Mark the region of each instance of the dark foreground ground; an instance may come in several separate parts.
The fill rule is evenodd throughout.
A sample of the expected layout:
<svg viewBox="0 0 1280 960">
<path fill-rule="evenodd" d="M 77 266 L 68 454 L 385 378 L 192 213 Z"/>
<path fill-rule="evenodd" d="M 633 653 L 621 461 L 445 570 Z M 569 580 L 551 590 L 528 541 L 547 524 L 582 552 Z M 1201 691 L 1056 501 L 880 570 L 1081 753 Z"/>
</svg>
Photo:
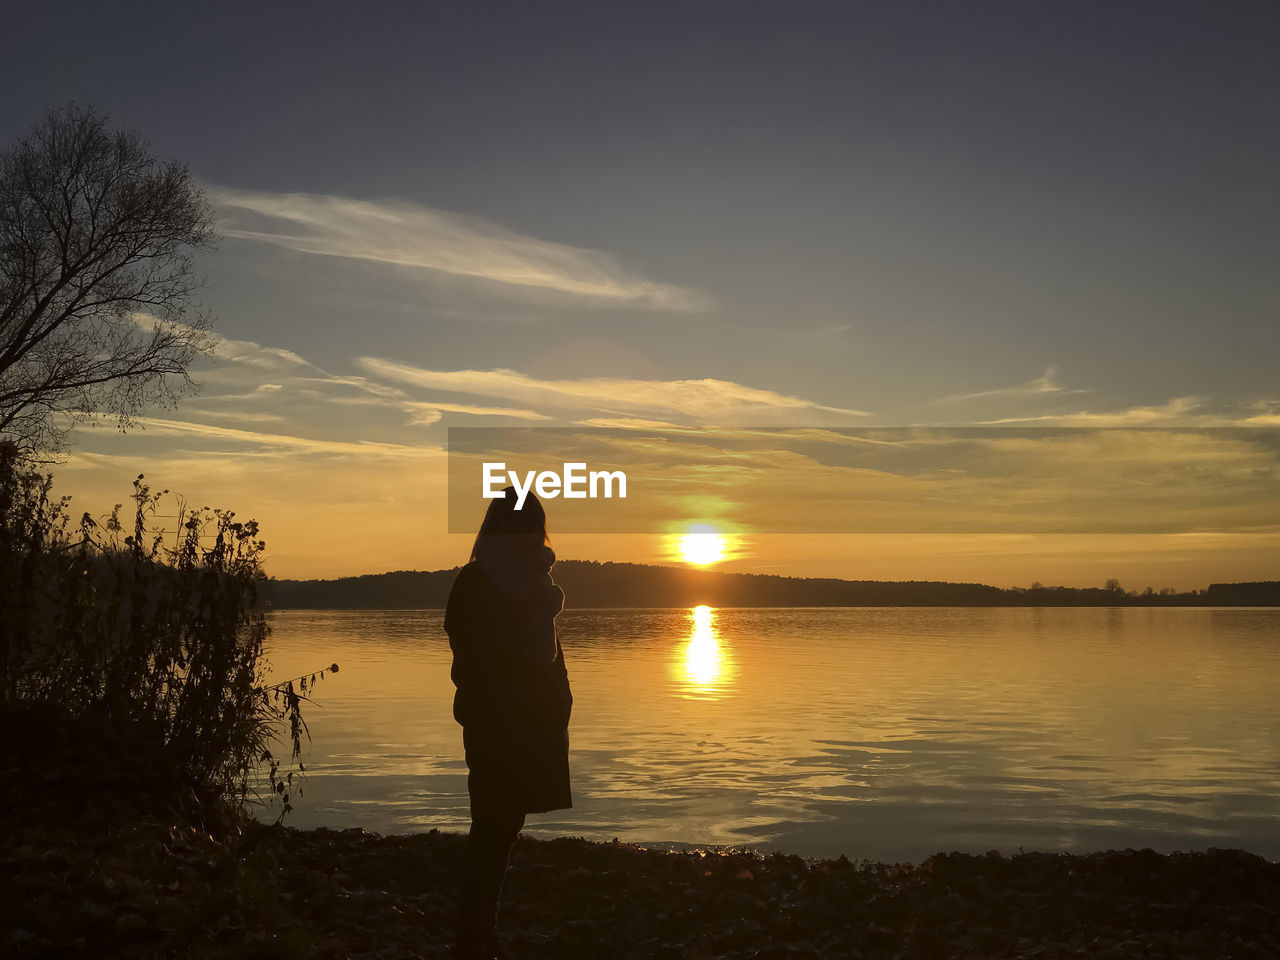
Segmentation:
<svg viewBox="0 0 1280 960">
<path fill-rule="evenodd" d="M 812 860 L 778 854 L 665 852 L 615 843 L 521 838 L 514 853 L 501 925 L 512 960 L 781 958 L 1280 958 L 1280 865 L 1237 850 L 1168 855 L 1129 850 L 1077 856 L 1031 853 L 1008 858 L 940 853 L 914 865 Z M 165 772 L 167 764 L 108 731 L 70 726 L 27 709 L 0 713 L 0 958 L 316 958 L 444 958 L 450 954 L 454 881 L 464 838 L 458 834 L 375 835 L 361 831 L 300 830 L 240 822 L 226 803 L 204 800 Z"/>
<path fill-rule="evenodd" d="M 568 838 L 548 841 L 520 838 L 513 860 L 502 921 L 511 958 L 964 958 L 1065 957 L 1280 958 L 1280 865 L 1234 849 L 1167 856 L 1129 849 L 1079 856 L 1027 853 L 1011 858 L 940 853 L 915 865 L 813 861 L 777 854 L 670 853 Z M 0 956 L 413 958 L 449 956 L 453 878 L 464 837 L 454 834 L 391 835 L 255 826 L 214 839 L 205 831 L 144 819 L 129 825 L 8 826 L 0 843 Z"/>
</svg>

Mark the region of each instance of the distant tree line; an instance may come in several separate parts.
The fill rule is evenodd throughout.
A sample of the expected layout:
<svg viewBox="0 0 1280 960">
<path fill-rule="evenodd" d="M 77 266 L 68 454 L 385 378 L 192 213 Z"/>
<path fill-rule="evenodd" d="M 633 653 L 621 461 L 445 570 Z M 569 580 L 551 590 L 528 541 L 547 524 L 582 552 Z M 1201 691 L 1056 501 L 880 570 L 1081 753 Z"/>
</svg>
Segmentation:
<svg viewBox="0 0 1280 960">
<path fill-rule="evenodd" d="M 1280 605 L 1280 581 L 1211 584 L 1207 589 L 1185 592 L 1148 589 L 1141 593 L 1126 590 L 1114 579 L 1102 587 L 1078 588 L 1038 584 L 1006 589 L 983 584 L 930 581 L 897 582 L 734 573 L 628 563 L 563 560 L 554 565 L 554 577 L 564 587 L 570 607 L 683 607 L 701 604 L 726 607 L 807 606 L 1013 606 Z M 327 580 L 269 580 L 265 585 L 266 597 L 274 608 L 346 609 L 444 608 L 457 568 L 427 572 L 404 571 Z"/>
</svg>

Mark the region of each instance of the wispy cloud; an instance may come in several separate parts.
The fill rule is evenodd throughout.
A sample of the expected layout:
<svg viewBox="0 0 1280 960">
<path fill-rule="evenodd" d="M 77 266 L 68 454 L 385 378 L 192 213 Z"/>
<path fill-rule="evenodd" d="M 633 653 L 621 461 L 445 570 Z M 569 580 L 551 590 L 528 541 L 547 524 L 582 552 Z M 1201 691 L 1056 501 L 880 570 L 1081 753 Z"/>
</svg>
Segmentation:
<svg viewBox="0 0 1280 960">
<path fill-rule="evenodd" d="M 727 424 L 805 420 L 820 415 L 839 418 L 872 416 L 869 412 L 824 405 L 796 397 L 718 379 L 680 380 L 646 380 L 615 378 L 597 378 L 578 380 L 542 380 L 514 370 L 430 370 L 375 357 L 358 357 L 355 363 L 373 375 L 430 389 L 499 398 L 537 408 L 574 409 L 626 416 L 674 417 L 686 421 Z"/>
<path fill-rule="evenodd" d="M 1248 404 L 1247 409 L 1254 411 L 1240 421 L 1242 426 L 1269 427 L 1280 426 L 1280 398 L 1258 398 Z"/>
<path fill-rule="evenodd" d="M 148 417 L 137 417 L 135 423 L 152 436 L 192 436 L 244 446 L 318 454 L 342 454 L 419 459 L 439 456 L 442 452 L 441 448 L 367 441 L 350 441 L 303 437 L 289 434 L 265 433 L 180 420 Z"/>
<path fill-rule="evenodd" d="M 230 339 L 212 330 L 205 330 L 203 336 L 210 347 L 215 361 L 220 360 L 261 369 L 289 369 L 315 366 L 298 354 L 288 349 L 266 346 L 253 341 Z M 151 332 L 159 326 L 184 329 L 190 331 L 191 327 L 179 321 L 163 320 L 149 313 L 140 311 L 131 314 L 131 320 L 142 330 Z"/>
<path fill-rule="evenodd" d="M 420 426 L 440 422 L 444 413 L 538 421 L 549 419 L 546 415 L 525 409 L 412 399 L 404 389 L 355 374 L 333 374 L 291 350 L 209 333 L 215 367 L 196 372 L 206 387 L 212 385 L 214 389 L 204 391 L 184 407 L 197 419 L 236 420 L 247 423 L 311 420 L 322 426 L 324 420 L 306 415 L 324 404 L 347 408 L 362 406 L 400 411 L 408 415 L 407 425 Z M 132 320 L 148 331 L 161 321 L 147 313 L 135 313 Z"/>
<path fill-rule="evenodd" d="M 264 346 L 253 341 L 235 340 L 215 335 L 215 355 L 218 359 L 262 369 L 276 370 L 315 366 L 294 352 L 286 349 Z"/>
<path fill-rule="evenodd" d="M 577 421 L 581 426 L 614 429 L 651 430 L 679 429 L 675 424 L 665 421 L 641 418 L 621 417 L 594 417 Z"/>
<path fill-rule="evenodd" d="M 1085 427 L 1167 426 L 1174 427 L 1230 428 L 1237 427 L 1267 428 L 1280 427 L 1280 412 L 1272 412 L 1268 401 L 1260 401 L 1243 410 L 1239 408 L 1219 407 L 1219 412 L 1209 412 L 1209 398 L 1200 396 L 1185 396 L 1172 399 L 1162 404 L 1136 406 L 1114 411 L 1079 411 L 1070 413 L 1023 417 L 1011 417 L 983 422 L 987 424 L 1041 424 L 1054 426 Z"/>
<path fill-rule="evenodd" d="M 1056 382 L 1056 370 L 1051 364 L 1041 376 L 1020 384 L 967 393 L 950 395 L 930 401 L 936 404 L 946 404 L 988 398 L 1015 398 L 1053 394 L 1062 395 L 1089 392 L 1082 389 L 1065 389 Z"/>
<path fill-rule="evenodd" d="M 206 193 L 220 212 L 220 231 L 226 236 L 267 242 L 300 252 L 400 265 L 623 304 L 678 311 L 706 309 L 709 299 L 696 291 L 675 285 L 650 281 L 609 253 L 525 236 L 478 218 L 453 213 L 402 200 L 368 201 L 328 195 L 262 192 L 207 185 Z"/>
<path fill-rule="evenodd" d="M 319 371 L 324 375 L 317 377 L 299 377 L 298 382 L 302 383 L 350 387 L 361 393 L 369 395 L 377 399 L 394 401 L 405 398 L 405 393 L 398 388 L 376 382 L 360 376 L 334 375 Z"/>
<path fill-rule="evenodd" d="M 286 419 L 282 414 L 244 410 L 218 410 L 204 409 L 200 412 L 202 417 L 218 420 L 229 420 L 247 423 L 277 423 L 282 422 Z"/>
<path fill-rule="evenodd" d="M 1163 404 L 1130 407 L 1122 410 L 1103 412 L 1078 411 L 1073 413 L 1003 418 L 982 422 L 986 424 L 1022 424 L 1041 423 L 1047 425 L 1079 427 L 1113 427 L 1155 425 L 1200 425 L 1213 426 L 1246 425 L 1251 422 L 1257 425 L 1266 425 L 1256 419 L 1250 421 L 1197 413 L 1204 405 L 1205 397 L 1187 396 L 1172 399 Z"/>
<path fill-rule="evenodd" d="M 211 402 L 228 402 L 251 401 L 257 403 L 262 402 L 284 389 L 283 384 L 270 382 L 262 383 L 238 393 L 232 392 L 225 392 L 202 393 L 198 401 L 203 409 L 204 404 Z M 202 374 L 202 379 L 207 379 L 207 375 Z"/>
<path fill-rule="evenodd" d="M 444 412 L 461 413 L 476 416 L 496 416 L 535 421 L 543 421 L 551 419 L 546 415 L 529 410 L 510 407 L 493 407 L 443 402 L 404 401 L 400 406 L 410 413 L 411 422 L 416 423 L 436 422 Z M 432 419 L 425 419 L 433 414 Z"/>
</svg>

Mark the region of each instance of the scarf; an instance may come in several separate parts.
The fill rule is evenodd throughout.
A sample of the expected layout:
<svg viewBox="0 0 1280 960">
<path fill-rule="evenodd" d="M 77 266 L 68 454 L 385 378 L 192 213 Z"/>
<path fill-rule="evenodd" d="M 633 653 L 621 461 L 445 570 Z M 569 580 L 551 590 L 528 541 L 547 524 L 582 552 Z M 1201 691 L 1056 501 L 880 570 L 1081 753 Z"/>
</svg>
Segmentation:
<svg viewBox="0 0 1280 960">
<path fill-rule="evenodd" d="M 509 600 L 517 610 L 517 636 L 513 638 L 516 652 L 520 659 L 546 664 L 553 662 L 558 654 L 554 619 L 563 609 L 564 593 L 551 577 L 550 570 L 556 559 L 553 549 L 543 545 L 536 563 L 530 564 L 511 550 L 488 550 L 476 558 L 482 569 L 503 597 Z"/>
</svg>

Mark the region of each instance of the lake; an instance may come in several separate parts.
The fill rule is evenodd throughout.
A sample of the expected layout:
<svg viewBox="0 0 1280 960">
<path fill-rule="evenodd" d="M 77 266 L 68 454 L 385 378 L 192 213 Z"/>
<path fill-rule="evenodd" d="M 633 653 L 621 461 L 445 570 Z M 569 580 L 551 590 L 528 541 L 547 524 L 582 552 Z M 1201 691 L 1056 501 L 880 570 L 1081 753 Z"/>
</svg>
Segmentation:
<svg viewBox="0 0 1280 960">
<path fill-rule="evenodd" d="M 574 809 L 529 817 L 525 833 L 674 846 L 742 845 L 814 855 L 915 862 L 938 851 L 1070 851 L 1149 846 L 1163 852 L 1234 846 L 1280 860 L 1280 610 L 1240 608 L 895 608 L 568 610 L 557 621 L 576 700 L 570 732 Z M 295 826 L 364 827 L 378 832 L 465 831 L 469 823 L 461 731 L 452 718 L 451 656 L 439 611 L 284 611 L 271 613 L 268 649 L 272 676 L 282 679 L 338 662 L 303 709 L 313 740 L 303 756 L 308 780 L 286 821 Z"/>
</svg>

